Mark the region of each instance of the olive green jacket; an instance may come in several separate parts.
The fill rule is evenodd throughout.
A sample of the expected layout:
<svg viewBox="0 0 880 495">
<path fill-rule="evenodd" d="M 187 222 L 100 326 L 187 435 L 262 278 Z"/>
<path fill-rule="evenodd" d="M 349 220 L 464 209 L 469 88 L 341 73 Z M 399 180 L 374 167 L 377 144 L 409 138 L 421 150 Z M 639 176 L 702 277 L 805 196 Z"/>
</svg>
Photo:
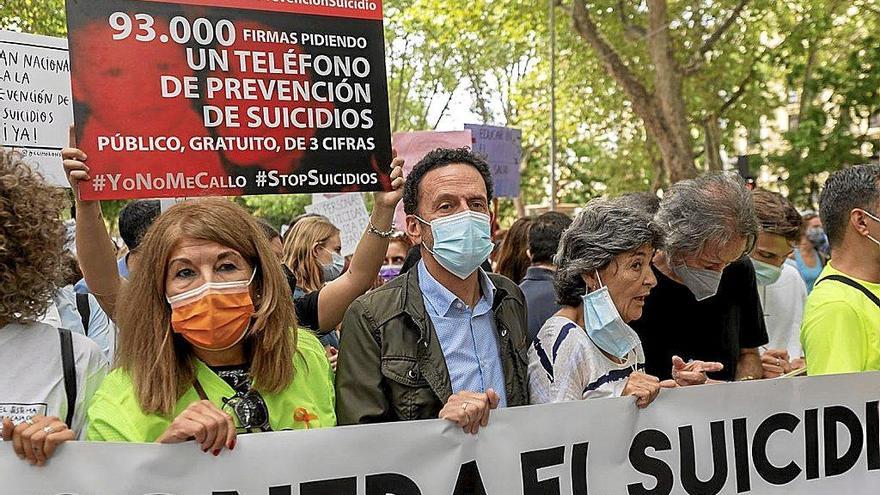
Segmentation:
<svg viewBox="0 0 880 495">
<path fill-rule="evenodd" d="M 355 300 L 346 312 L 342 325 L 336 380 L 337 404 L 337 420 L 340 425 L 438 418 L 441 409 L 452 394 L 452 385 L 441 346 L 430 318 L 426 312 L 418 278 L 418 270 L 414 268 L 386 285 Z M 524 297 L 518 286 L 506 278 L 495 274 L 488 274 L 496 289 L 493 306 L 508 406 L 528 405 L 527 312 Z"/>
</svg>

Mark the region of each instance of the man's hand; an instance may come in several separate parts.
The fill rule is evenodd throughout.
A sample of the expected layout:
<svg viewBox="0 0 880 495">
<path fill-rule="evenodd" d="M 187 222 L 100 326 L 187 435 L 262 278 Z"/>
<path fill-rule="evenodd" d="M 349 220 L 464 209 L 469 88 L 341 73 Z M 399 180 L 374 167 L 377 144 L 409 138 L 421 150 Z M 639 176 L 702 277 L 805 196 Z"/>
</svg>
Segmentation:
<svg viewBox="0 0 880 495">
<path fill-rule="evenodd" d="M 624 396 L 633 396 L 637 397 L 636 404 L 638 408 L 646 408 L 658 395 L 661 387 L 660 380 L 656 377 L 637 371 L 630 374 L 627 380 L 623 393 Z"/>
<path fill-rule="evenodd" d="M 2 418 L 2 441 L 12 441 L 14 450 L 20 459 L 26 460 L 33 465 L 42 466 L 54 452 L 59 444 L 76 438 L 75 432 L 69 429 L 67 425 L 57 417 L 37 416 L 15 426 L 9 418 Z"/>
<path fill-rule="evenodd" d="M 762 354 L 761 359 L 763 370 L 763 379 L 776 378 L 792 371 L 793 369 L 788 352 L 785 350 L 773 349 L 769 349 Z"/>
<path fill-rule="evenodd" d="M 490 411 L 498 407 L 500 399 L 497 393 L 492 389 L 488 389 L 486 393 L 480 393 L 463 391 L 450 396 L 446 404 L 440 412 L 439 418 L 454 422 L 461 426 L 466 433 L 476 434 L 481 426 L 487 426 Z"/>
<path fill-rule="evenodd" d="M 403 168 L 404 162 L 403 158 L 397 158 L 395 150 L 394 154 L 395 158 L 392 162 L 392 171 L 390 175 L 392 190 L 385 192 L 378 192 L 374 193 L 375 206 L 389 209 L 394 209 L 403 197 L 403 188 L 405 181 L 403 177 Z"/>
<path fill-rule="evenodd" d="M 717 362 L 691 361 L 686 363 L 678 356 L 673 356 L 672 361 L 672 375 L 673 379 L 678 386 L 686 386 L 699 385 L 707 383 L 708 379 L 707 373 L 722 371 L 723 365 Z"/>
</svg>

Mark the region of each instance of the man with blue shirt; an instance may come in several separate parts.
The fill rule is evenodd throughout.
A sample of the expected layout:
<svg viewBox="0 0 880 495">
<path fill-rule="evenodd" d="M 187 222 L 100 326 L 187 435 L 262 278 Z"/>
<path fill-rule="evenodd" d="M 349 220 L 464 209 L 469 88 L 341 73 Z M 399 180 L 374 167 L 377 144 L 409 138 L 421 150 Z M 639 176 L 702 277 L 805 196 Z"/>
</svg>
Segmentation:
<svg viewBox="0 0 880 495">
<path fill-rule="evenodd" d="M 492 251 L 489 209 L 492 193 L 492 179 L 487 163 L 466 149 L 438 149 L 425 156 L 413 169 L 404 188 L 404 209 L 407 215 L 407 234 L 421 245 L 422 258 L 417 267 L 384 286 L 357 299 L 349 308 L 343 321 L 337 372 L 337 417 L 339 425 L 434 418 L 440 417 L 458 423 L 467 433 L 474 433 L 487 424 L 490 409 L 528 404 L 527 358 L 527 314 L 523 293 L 512 281 L 479 268 Z"/>
</svg>

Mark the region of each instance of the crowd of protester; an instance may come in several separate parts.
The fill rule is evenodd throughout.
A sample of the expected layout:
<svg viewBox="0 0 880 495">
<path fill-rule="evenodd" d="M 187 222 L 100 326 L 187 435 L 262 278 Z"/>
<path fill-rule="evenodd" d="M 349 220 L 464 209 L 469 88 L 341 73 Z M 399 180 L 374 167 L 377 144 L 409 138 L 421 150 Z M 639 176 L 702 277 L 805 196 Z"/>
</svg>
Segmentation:
<svg viewBox="0 0 880 495">
<path fill-rule="evenodd" d="M 0 154 L 0 355 L 7 371 L 0 378 L 0 404 L 44 404 L 2 418 L 2 436 L 22 459 L 43 465 L 61 443 L 72 440 L 177 443 L 194 441 L 206 454 L 234 450 L 238 434 L 442 417 L 471 434 L 488 425 L 492 409 L 592 398 L 630 396 L 637 407 L 647 407 L 664 389 L 791 376 L 880 370 L 880 165 L 850 167 L 830 174 L 819 201 L 819 213 L 800 212 L 781 194 L 747 187 L 738 177 L 715 172 L 674 184 L 660 197 L 643 192 L 589 201 L 574 218 L 555 211 L 515 221 L 500 240 L 492 231 L 493 182 L 488 163 L 467 149 L 439 149 L 426 154 L 404 180 L 400 158 L 391 163 L 391 191 L 376 193 L 369 225 L 350 259 L 341 255 L 340 230 L 323 216 L 305 215 L 292 219 L 284 235 L 233 202 L 218 198 L 189 200 L 162 211 L 158 201 L 134 200 L 121 211 L 118 228 L 126 249 L 122 254 L 109 236 L 99 201 L 75 200 L 75 242 L 71 242 L 61 216 L 67 199 L 12 153 Z M 78 149 L 64 149 L 64 167 L 73 189 L 90 179 L 87 156 Z M 392 227 L 394 209 L 401 200 L 407 218 L 403 233 Z"/>
</svg>

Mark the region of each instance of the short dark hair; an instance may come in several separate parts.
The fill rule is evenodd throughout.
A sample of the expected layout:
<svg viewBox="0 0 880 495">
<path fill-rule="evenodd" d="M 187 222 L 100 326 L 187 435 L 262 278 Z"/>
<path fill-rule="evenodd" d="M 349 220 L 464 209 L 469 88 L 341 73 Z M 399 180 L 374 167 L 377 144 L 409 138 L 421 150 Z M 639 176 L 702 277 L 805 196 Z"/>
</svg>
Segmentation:
<svg viewBox="0 0 880 495">
<path fill-rule="evenodd" d="M 796 243 L 800 239 L 803 219 L 794 206 L 781 194 L 761 189 L 752 190 L 753 198 L 760 231 L 781 236 L 791 243 Z"/>
<path fill-rule="evenodd" d="M 449 149 L 439 148 L 430 152 L 417 163 L 406 179 L 403 195 L 404 210 L 406 214 L 416 214 L 419 196 L 419 187 L 425 175 L 432 170 L 448 165 L 461 163 L 471 165 L 479 172 L 483 179 L 486 187 L 488 200 L 493 200 L 493 181 L 488 163 L 473 152 L 468 148 Z"/>
<path fill-rule="evenodd" d="M 842 169 L 830 175 L 820 196 L 820 216 L 822 224 L 832 246 L 838 245 L 843 241 L 849 219 L 850 212 L 857 208 L 866 210 L 875 215 L 880 215 L 880 212 L 874 210 L 880 200 L 880 165 L 860 165 Z"/>
<path fill-rule="evenodd" d="M 133 201 L 128 204 L 121 210 L 118 222 L 119 233 L 128 249 L 132 251 L 136 250 L 148 229 L 160 214 L 161 210 L 160 201 L 139 199 Z"/>
<path fill-rule="evenodd" d="M 528 244 L 532 263 L 553 264 L 553 258 L 557 252 L 560 239 L 563 233 L 571 224 L 572 220 L 568 215 L 558 212 L 551 211 L 543 214 L 537 217 L 530 226 L 528 236 Z"/>
<path fill-rule="evenodd" d="M 271 242 L 273 240 L 277 238 L 281 239 L 281 236 L 277 229 L 276 229 L 266 220 L 262 218 L 256 218 L 257 223 L 261 229 L 265 236 L 267 240 Z"/>
</svg>

